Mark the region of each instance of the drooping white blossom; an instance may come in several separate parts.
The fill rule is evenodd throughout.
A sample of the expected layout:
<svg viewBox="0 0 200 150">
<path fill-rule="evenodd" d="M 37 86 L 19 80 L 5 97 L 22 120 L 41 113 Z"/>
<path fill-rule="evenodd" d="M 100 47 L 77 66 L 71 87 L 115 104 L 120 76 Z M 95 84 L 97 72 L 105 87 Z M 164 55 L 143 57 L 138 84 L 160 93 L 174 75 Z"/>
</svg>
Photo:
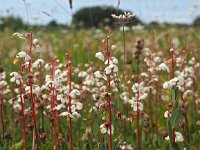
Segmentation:
<svg viewBox="0 0 200 150">
<path fill-rule="evenodd" d="M 159 65 L 158 70 L 163 70 L 169 72 L 169 67 L 164 63 L 163 63 Z"/>
<path fill-rule="evenodd" d="M 102 61 L 104 61 L 104 56 L 102 52 L 98 52 L 95 54 L 95 58 L 96 57 Z"/>
<path fill-rule="evenodd" d="M 16 56 L 17 58 L 21 58 L 24 59 L 25 62 L 29 62 L 31 58 L 30 57 L 26 52 L 23 51 L 19 52 Z"/>
<path fill-rule="evenodd" d="M 176 144 L 178 142 L 183 142 L 184 140 L 183 135 L 179 132 L 175 132 L 175 140 Z M 164 138 L 166 139 L 164 140 L 169 140 L 169 136 L 168 136 Z"/>
</svg>

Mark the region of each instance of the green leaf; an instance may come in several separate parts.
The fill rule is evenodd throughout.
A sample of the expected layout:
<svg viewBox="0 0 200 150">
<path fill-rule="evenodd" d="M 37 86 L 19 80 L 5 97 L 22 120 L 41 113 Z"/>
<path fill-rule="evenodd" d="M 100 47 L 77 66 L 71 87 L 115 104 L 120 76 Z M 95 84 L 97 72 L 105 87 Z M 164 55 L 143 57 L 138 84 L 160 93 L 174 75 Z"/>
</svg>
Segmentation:
<svg viewBox="0 0 200 150">
<path fill-rule="evenodd" d="M 172 100 L 174 101 L 178 101 L 179 95 L 179 91 L 177 87 L 176 89 L 172 90 Z"/>
<path fill-rule="evenodd" d="M 178 144 L 176 143 L 172 143 L 172 150 L 181 150 Z"/>
<path fill-rule="evenodd" d="M 172 115 L 170 119 L 171 128 L 175 128 L 175 127 L 181 118 L 182 117 L 182 113 L 180 109 L 178 107 L 176 110 L 172 112 Z"/>
<path fill-rule="evenodd" d="M 174 111 L 178 108 L 178 104 L 179 92 L 178 88 L 177 88 L 173 90 L 172 91 L 172 101 L 174 102 L 173 111 Z"/>
<path fill-rule="evenodd" d="M 169 119 L 166 120 L 167 125 L 167 129 L 170 140 L 172 138 L 172 134 L 171 130 L 172 132 L 171 123 Z"/>
</svg>

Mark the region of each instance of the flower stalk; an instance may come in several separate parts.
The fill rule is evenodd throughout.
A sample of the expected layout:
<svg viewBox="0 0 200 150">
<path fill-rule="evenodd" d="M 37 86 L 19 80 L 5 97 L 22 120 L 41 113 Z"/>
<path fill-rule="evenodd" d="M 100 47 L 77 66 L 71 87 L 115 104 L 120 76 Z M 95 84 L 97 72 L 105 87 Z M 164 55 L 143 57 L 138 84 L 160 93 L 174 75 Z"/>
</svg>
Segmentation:
<svg viewBox="0 0 200 150">
<path fill-rule="evenodd" d="M 54 82 L 51 84 L 51 92 L 50 90 L 51 96 L 51 121 L 52 127 L 53 139 L 53 143 L 54 149 L 57 149 L 57 145 L 56 140 L 57 142 L 56 135 L 56 111 L 54 110 L 55 106 L 55 87 Z M 55 58 L 54 57 L 52 61 L 51 76 L 53 82 L 54 80 L 55 68 Z"/>
<path fill-rule="evenodd" d="M 72 80 L 72 76 L 71 63 L 71 51 L 69 51 L 67 55 L 68 57 L 67 67 L 68 69 L 68 78 L 67 82 L 68 80 L 69 89 L 69 93 L 71 93 L 72 89 L 72 83 L 71 85 Z M 69 123 L 70 137 L 70 150 L 73 150 L 73 128 L 72 119 L 73 118 L 69 117 Z M 72 113 L 71 106 L 71 101 L 72 99 L 70 95 L 68 95 L 69 102 L 68 105 L 68 111 L 70 115 Z"/>
<path fill-rule="evenodd" d="M 137 124 L 137 149 L 140 150 L 141 148 L 141 140 L 140 125 L 140 112 L 139 107 L 140 103 L 139 105 L 140 89 L 139 91 L 140 87 L 139 89 L 140 79 L 140 56 L 142 52 L 142 50 L 144 46 L 144 41 L 142 40 L 137 40 L 137 42 L 135 46 L 134 57 L 137 61 L 137 82 L 138 86 L 137 90 L 136 103 L 136 108 Z"/>
<path fill-rule="evenodd" d="M 2 133 L 2 141 L 4 141 L 5 131 L 4 117 L 4 103 L 3 92 L 3 88 L 1 92 L 1 98 L 0 96 L 1 100 L 0 98 L 1 110 L 1 119 Z M 0 78 L 1 80 L 1 75 Z"/>
<path fill-rule="evenodd" d="M 111 82 L 110 75 L 111 74 L 108 74 L 107 87 L 107 94 L 108 92 L 107 96 L 107 100 L 109 115 L 109 120 L 110 126 L 109 124 L 110 135 L 109 133 L 110 137 L 109 141 L 110 143 L 109 142 L 110 147 L 110 150 L 112 150 L 112 114 L 111 103 L 111 99 L 110 95 L 111 89 L 110 80 Z M 110 29 L 108 35 L 106 38 L 106 53 L 108 61 L 107 67 L 108 66 L 110 66 L 110 58 L 109 43 L 109 39 L 111 31 Z"/>
<path fill-rule="evenodd" d="M 139 103 L 139 95 L 140 93 L 139 88 L 138 88 L 136 100 L 137 106 L 137 115 L 136 113 L 137 117 L 137 149 L 140 150 L 140 144 L 141 146 L 140 142 L 141 143 L 140 137 L 141 139 L 140 134 L 140 118 Z M 137 82 L 139 86 L 140 81 L 140 77 L 138 76 L 140 76 L 140 72 L 139 68 L 140 62 L 139 56 L 138 55 L 137 66 Z"/>
<path fill-rule="evenodd" d="M 32 59 L 32 55 L 33 41 L 32 30 L 29 34 L 30 42 L 30 48 L 29 55 L 31 59 L 30 59 L 28 67 L 28 83 L 30 87 L 30 96 L 32 108 L 32 116 L 34 128 L 34 133 L 35 137 L 32 138 L 35 138 L 36 145 L 36 149 L 38 150 L 40 149 L 39 146 L 39 138 L 37 128 L 36 120 L 35 105 L 35 101 L 33 95 L 33 81 L 32 77 L 33 77 L 31 74 L 31 69 Z"/>
<path fill-rule="evenodd" d="M 126 51 L 125 48 L 126 50 L 126 46 L 125 39 L 126 41 L 125 36 L 125 28 L 124 30 L 125 27 L 123 23 L 123 51 L 124 55 L 123 68 L 123 79 L 125 76 L 125 71 L 126 57 L 126 53 L 125 55 Z"/>
<path fill-rule="evenodd" d="M 23 84 L 21 80 L 20 81 L 20 93 L 21 107 L 21 116 L 22 130 L 23 141 L 24 149 L 26 150 L 27 148 L 26 131 L 25 118 L 24 111 L 25 107 L 24 100 L 22 96 L 23 92 Z M 23 70 L 22 69 L 22 64 L 20 64 L 20 69 L 19 73 L 22 77 Z"/>
</svg>

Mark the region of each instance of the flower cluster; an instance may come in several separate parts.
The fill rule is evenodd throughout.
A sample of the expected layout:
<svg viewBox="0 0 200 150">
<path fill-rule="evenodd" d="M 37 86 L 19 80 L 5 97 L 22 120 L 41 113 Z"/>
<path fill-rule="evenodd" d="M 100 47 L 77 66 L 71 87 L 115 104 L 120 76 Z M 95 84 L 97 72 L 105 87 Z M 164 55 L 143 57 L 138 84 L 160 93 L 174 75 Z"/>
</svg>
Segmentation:
<svg viewBox="0 0 200 150">
<path fill-rule="evenodd" d="M 119 150 L 133 150 L 133 149 L 130 144 L 125 144 L 127 143 L 123 141 L 119 141 L 118 146 Z"/>
<path fill-rule="evenodd" d="M 133 108 L 134 111 L 137 111 L 137 102 L 138 104 L 138 108 L 141 112 L 143 109 L 143 104 L 139 101 L 146 99 L 146 98 L 148 95 L 148 89 L 145 85 L 144 82 L 140 82 L 139 84 L 137 83 L 133 84 L 132 89 L 135 95 L 135 97 L 134 97 L 130 100 L 129 101 L 129 102 Z M 135 101 L 138 99 L 139 102 Z"/>
<path fill-rule="evenodd" d="M 108 122 L 104 122 L 104 123 L 100 125 L 100 132 L 103 134 L 109 134 L 107 135 L 113 134 L 114 130 L 114 127 Z M 110 129 L 110 125 L 111 127 L 111 132 Z"/>
<path fill-rule="evenodd" d="M 132 19 L 134 16 L 134 15 L 128 12 L 128 14 L 126 11 L 125 13 L 118 16 L 114 14 L 110 15 L 114 18 L 112 19 L 115 19 L 117 23 L 125 25 L 123 24 L 125 24 L 129 23 Z"/>
</svg>

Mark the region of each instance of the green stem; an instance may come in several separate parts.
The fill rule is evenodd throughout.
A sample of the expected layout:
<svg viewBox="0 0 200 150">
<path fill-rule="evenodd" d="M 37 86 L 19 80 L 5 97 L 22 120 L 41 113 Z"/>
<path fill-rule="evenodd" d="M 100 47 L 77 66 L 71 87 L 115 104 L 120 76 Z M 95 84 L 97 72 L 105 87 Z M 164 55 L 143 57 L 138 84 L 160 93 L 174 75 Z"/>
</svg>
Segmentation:
<svg viewBox="0 0 200 150">
<path fill-rule="evenodd" d="M 125 70 L 126 56 L 125 51 L 126 47 L 125 42 L 125 33 L 124 24 L 123 27 L 123 51 L 124 55 L 123 68 L 123 80 L 125 76 Z"/>
</svg>

